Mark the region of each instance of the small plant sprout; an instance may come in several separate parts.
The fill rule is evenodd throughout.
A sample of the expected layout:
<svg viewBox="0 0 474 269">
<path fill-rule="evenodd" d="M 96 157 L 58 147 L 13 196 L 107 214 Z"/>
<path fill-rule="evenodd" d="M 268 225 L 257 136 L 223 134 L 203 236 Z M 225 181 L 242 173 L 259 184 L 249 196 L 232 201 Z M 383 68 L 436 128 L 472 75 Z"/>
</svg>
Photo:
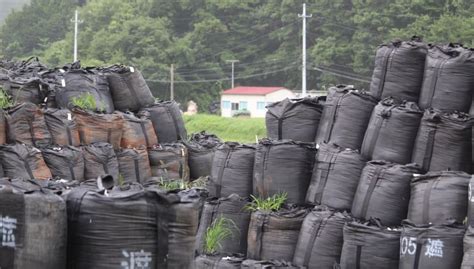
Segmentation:
<svg viewBox="0 0 474 269">
<path fill-rule="evenodd" d="M 231 220 L 221 216 L 216 218 L 210 227 L 207 229 L 205 237 L 204 252 L 211 255 L 217 253 L 219 249 L 223 246 L 221 245 L 222 241 L 232 236 L 233 232 L 233 228 L 235 227 L 235 223 Z"/>
<path fill-rule="evenodd" d="M 12 106 L 13 104 L 10 97 L 9 96 L 5 91 L 4 89 L 0 87 L 0 109 L 4 109 Z"/>
<path fill-rule="evenodd" d="M 85 93 L 77 97 L 73 97 L 71 100 L 71 104 L 76 107 L 78 107 L 83 110 L 100 111 L 105 111 L 105 106 L 102 102 L 98 105 L 93 95 L 89 93 Z"/>
<path fill-rule="evenodd" d="M 259 211 L 257 210 L 270 212 L 271 211 L 278 211 L 286 201 L 288 196 L 287 193 L 281 193 L 273 195 L 267 198 L 262 198 L 251 195 L 252 200 L 253 201 L 244 208 L 248 210 L 251 211 Z"/>
</svg>

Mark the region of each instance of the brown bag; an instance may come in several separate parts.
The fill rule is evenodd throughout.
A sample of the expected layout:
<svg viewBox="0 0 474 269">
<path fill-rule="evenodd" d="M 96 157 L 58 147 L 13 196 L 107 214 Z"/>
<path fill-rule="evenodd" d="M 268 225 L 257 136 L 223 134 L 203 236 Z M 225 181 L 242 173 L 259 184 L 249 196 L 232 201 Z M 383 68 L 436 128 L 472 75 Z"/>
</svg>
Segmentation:
<svg viewBox="0 0 474 269">
<path fill-rule="evenodd" d="M 141 146 L 151 147 L 154 145 L 158 144 L 158 139 L 155 133 L 151 120 L 145 115 L 139 117 L 134 115 L 131 113 L 123 113 L 124 122 L 121 143 L 121 148 L 137 148 Z"/>
<path fill-rule="evenodd" d="M 46 180 L 52 178 L 52 175 L 43 158 L 40 150 L 31 146 L 19 144 L 11 145 L 0 146 L 0 161 L 4 171 L 4 176 L 11 178 L 36 179 Z"/>
<path fill-rule="evenodd" d="M 79 129 L 75 121 L 75 118 L 72 114 L 72 112 L 66 109 L 47 109 L 44 113 L 47 126 L 51 134 L 52 138 L 52 143 L 56 145 L 60 145 L 79 146 L 80 142 Z"/>
<path fill-rule="evenodd" d="M 184 145 L 179 143 L 173 144 L 162 144 L 155 146 L 148 151 L 149 158 L 153 177 L 161 177 L 164 179 L 178 179 L 189 180 L 188 153 L 187 149 Z"/>
<path fill-rule="evenodd" d="M 73 112 L 76 118 L 76 122 L 78 126 L 81 142 L 84 145 L 89 145 L 98 142 L 103 142 L 111 144 L 115 149 L 119 149 L 122 137 L 123 117 L 120 113 L 106 114 L 101 114 L 78 109 L 74 109 Z"/>
<path fill-rule="evenodd" d="M 24 103 L 13 107 L 8 110 L 8 114 L 6 115 L 7 129 L 7 142 L 12 144 L 17 143 L 31 145 L 38 147 L 46 146 L 51 144 L 51 136 L 47 127 L 44 116 L 43 111 L 33 103 Z"/>
</svg>

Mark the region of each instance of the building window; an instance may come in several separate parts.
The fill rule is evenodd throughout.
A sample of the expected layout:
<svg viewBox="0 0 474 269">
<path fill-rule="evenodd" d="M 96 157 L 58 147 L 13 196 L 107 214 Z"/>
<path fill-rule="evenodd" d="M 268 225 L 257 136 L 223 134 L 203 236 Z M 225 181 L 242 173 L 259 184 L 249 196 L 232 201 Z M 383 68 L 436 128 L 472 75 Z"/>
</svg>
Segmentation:
<svg viewBox="0 0 474 269">
<path fill-rule="evenodd" d="M 248 110 L 248 102 L 246 101 L 240 101 L 239 104 L 239 109 L 242 110 Z"/>
<path fill-rule="evenodd" d="M 265 102 L 257 102 L 257 108 L 258 110 L 262 110 L 265 109 Z"/>
<path fill-rule="evenodd" d="M 231 108 L 231 104 L 230 101 L 222 101 L 222 109 L 229 109 Z"/>
<path fill-rule="evenodd" d="M 231 106 L 232 111 L 239 110 L 239 103 L 232 103 Z"/>
</svg>

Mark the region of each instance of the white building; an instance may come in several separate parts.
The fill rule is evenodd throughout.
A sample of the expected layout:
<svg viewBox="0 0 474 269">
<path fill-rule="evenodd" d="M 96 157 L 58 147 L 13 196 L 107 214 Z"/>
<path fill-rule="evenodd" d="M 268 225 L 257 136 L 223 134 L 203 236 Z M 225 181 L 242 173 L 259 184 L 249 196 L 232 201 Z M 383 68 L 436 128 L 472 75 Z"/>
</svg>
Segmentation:
<svg viewBox="0 0 474 269">
<path fill-rule="evenodd" d="M 295 98 L 295 95 L 292 91 L 282 87 L 252 87 L 240 86 L 222 92 L 221 97 L 221 113 L 222 117 L 231 117 L 238 111 L 243 111 L 245 110 L 250 112 L 251 117 L 265 117 L 266 111 L 265 105 L 275 102 L 280 101 L 286 98 Z"/>
</svg>

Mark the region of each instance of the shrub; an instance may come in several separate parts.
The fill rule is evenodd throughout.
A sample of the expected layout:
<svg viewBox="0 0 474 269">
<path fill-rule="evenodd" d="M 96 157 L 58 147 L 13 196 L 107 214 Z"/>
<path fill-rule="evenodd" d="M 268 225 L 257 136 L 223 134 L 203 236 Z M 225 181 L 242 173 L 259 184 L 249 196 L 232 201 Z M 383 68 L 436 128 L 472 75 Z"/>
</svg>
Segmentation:
<svg viewBox="0 0 474 269">
<path fill-rule="evenodd" d="M 252 201 L 252 202 L 245 207 L 247 210 L 252 211 L 259 211 L 257 210 L 270 212 L 271 211 L 277 211 L 280 209 L 287 199 L 287 193 L 280 193 L 274 195 L 267 198 L 262 198 L 251 195 Z"/>
</svg>

